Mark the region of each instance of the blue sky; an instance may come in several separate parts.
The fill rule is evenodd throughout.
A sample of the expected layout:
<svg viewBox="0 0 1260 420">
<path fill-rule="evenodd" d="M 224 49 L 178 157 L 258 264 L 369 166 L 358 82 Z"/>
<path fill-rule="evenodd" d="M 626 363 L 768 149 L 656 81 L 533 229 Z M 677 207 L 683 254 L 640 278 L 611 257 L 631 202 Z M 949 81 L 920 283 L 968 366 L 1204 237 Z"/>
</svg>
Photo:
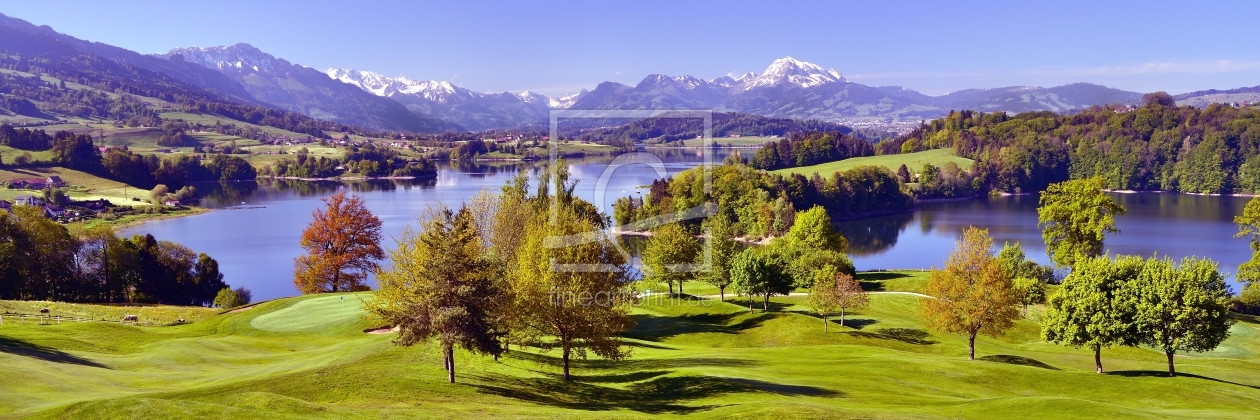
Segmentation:
<svg viewBox="0 0 1260 420">
<path fill-rule="evenodd" d="M 29 0 L 0 2 L 0 12 L 66 33 L 148 54 L 191 45 L 204 47 L 247 42 L 280 58 L 322 70 L 331 67 L 371 70 L 390 76 L 443 80 L 477 91 L 538 91 L 551 94 L 571 93 L 609 80 L 633 85 L 648 74 L 691 75 L 707 79 L 731 73 L 762 71 L 775 57 L 790 56 L 839 71 L 852 81 L 876 86 L 898 85 L 935 95 L 966 88 L 1020 85 L 1049 86 L 1086 81 L 1128 90 L 1180 92 L 1260 85 L 1260 2 L 997 2 L 860 2 L 724 1 L 520 2 L 320 1 L 137 1 L 105 7 L 90 1 Z"/>
</svg>

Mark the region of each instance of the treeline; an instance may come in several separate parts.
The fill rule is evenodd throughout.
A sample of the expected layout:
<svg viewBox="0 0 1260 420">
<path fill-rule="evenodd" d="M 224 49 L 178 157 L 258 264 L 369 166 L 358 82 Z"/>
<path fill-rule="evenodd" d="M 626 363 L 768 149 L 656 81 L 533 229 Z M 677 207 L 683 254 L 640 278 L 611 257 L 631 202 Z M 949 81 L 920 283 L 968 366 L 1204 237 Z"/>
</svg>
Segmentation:
<svg viewBox="0 0 1260 420">
<path fill-rule="evenodd" d="M 669 118 L 667 113 L 663 117 L 644 119 L 616 127 L 595 130 L 575 135 L 577 139 L 586 141 L 617 145 L 658 138 L 666 142 L 673 142 L 696 138 L 704 133 L 703 120 L 698 118 Z M 818 120 L 797 120 L 782 118 L 773 118 L 733 112 L 712 114 L 712 136 L 717 137 L 724 137 L 734 134 L 749 136 L 783 136 L 797 132 L 833 132 L 848 134 L 853 130 L 845 126 Z"/>
<path fill-rule="evenodd" d="M 318 120 L 298 113 L 238 103 L 232 98 L 194 87 L 167 75 L 120 63 L 92 54 L 74 53 L 67 57 L 44 54 L 34 56 L 0 55 L 0 68 L 47 76 L 87 86 L 103 92 L 155 98 L 174 104 L 182 111 L 205 113 L 254 124 L 268 126 L 321 138 L 328 138 L 324 131 L 388 135 L 337 123 Z M 155 116 L 151 108 L 137 101 L 127 101 L 120 107 L 101 101 L 102 93 L 87 93 L 65 88 L 63 83 L 45 83 L 37 77 L 16 77 L 11 80 L 28 79 L 8 84 L 9 78 L 1 79 L 15 96 L 54 104 L 50 110 L 60 111 L 67 107 L 69 114 L 126 121 L 134 117 L 141 119 Z M 26 88 L 35 83 L 41 84 L 37 89 Z"/>
<path fill-rule="evenodd" d="M 914 209 L 913 199 L 903 188 L 898 177 L 886 168 L 865 166 L 834 174 L 828 179 L 816 174 L 808 178 L 798 174 L 785 177 L 760 171 L 746 165 L 736 157 L 720 166 L 710 168 L 698 167 L 681 172 L 669 179 L 659 179 L 653 182 L 646 197 L 641 199 L 626 197 L 614 201 L 614 219 L 619 226 L 653 217 L 691 209 L 709 202 L 717 203 L 720 211 L 727 211 L 735 217 L 734 228 L 738 236 L 757 238 L 783 236 L 792 225 L 797 209 L 823 208 L 833 218 L 844 218 Z M 712 192 L 704 193 L 705 170 L 711 170 Z"/>
<path fill-rule="evenodd" d="M 0 75 L 0 93 L 14 96 L 7 99 L 4 107 L 22 115 L 46 117 L 46 113 L 64 114 L 82 118 L 104 119 L 114 121 L 130 127 L 135 127 L 143 125 L 154 126 L 162 121 L 156 111 L 131 94 L 109 95 L 101 91 L 86 89 L 75 89 L 67 88 L 65 81 L 46 81 L 39 77 L 6 73 Z M 31 101 L 37 101 L 43 104 L 42 110 Z"/>
<path fill-rule="evenodd" d="M 154 155 L 140 155 L 124 149 L 112 149 L 103 155 L 90 136 L 85 134 L 78 135 L 65 131 L 58 132 L 52 136 L 48 136 L 41 130 L 14 129 L 6 125 L 0 125 L 0 140 L 12 146 L 13 139 L 35 139 L 40 142 L 47 141 L 53 157 L 48 163 L 86 172 L 149 190 L 160 183 L 177 189 L 191 182 L 210 181 L 254 180 L 258 175 L 248 162 L 240 158 L 222 155 L 215 155 L 204 163 L 196 156 L 183 155 L 169 159 L 162 159 Z"/>
<path fill-rule="evenodd" d="M 42 129 L 37 129 L 33 130 L 25 128 L 15 128 L 7 124 L 0 124 L 0 144 L 23 150 L 42 151 L 50 149 L 52 146 L 53 137 L 49 135 Z"/>
<path fill-rule="evenodd" d="M 756 169 L 771 170 L 812 165 L 856 157 L 871 156 L 875 154 L 874 144 L 851 133 L 831 132 L 809 132 L 807 133 L 794 133 L 789 137 L 762 146 L 749 161 L 749 165 Z"/>
<path fill-rule="evenodd" d="M 923 125 L 909 134 L 881 142 L 876 147 L 879 154 L 907 153 L 938 148 L 952 148 L 957 155 L 977 160 L 972 170 L 983 191 L 1025 192 L 1042 191 L 1049 183 L 1101 176 L 1107 188 L 1125 190 L 1161 190 L 1200 193 L 1260 193 L 1260 110 L 1215 104 L 1205 108 L 1177 107 L 1169 95 L 1159 93 L 1146 95 L 1144 107 L 1133 110 L 1111 106 L 1094 108 L 1071 115 L 1037 112 L 1015 115 L 961 111 Z"/>
<path fill-rule="evenodd" d="M 339 176 L 345 172 L 357 173 L 367 177 L 383 177 L 387 176 L 424 178 L 437 176 L 436 164 L 422 156 L 410 161 L 394 149 L 387 147 L 379 147 L 373 144 L 368 144 L 362 147 L 348 146 L 344 160 L 325 156 L 311 157 L 307 148 L 298 149 L 295 159 L 284 159 L 273 164 L 264 165 L 259 174 L 265 176 L 304 178 L 326 178 Z"/>
<path fill-rule="evenodd" d="M 0 211 L 0 265 L 0 299 L 104 303 L 155 303 L 185 305 L 209 305 L 221 290 L 228 287 L 214 259 L 203 253 L 199 254 L 177 243 L 157 240 L 150 235 L 119 238 L 107 226 L 72 232 L 44 215 L 41 209 L 31 206 L 14 206 L 12 214 Z"/>
</svg>

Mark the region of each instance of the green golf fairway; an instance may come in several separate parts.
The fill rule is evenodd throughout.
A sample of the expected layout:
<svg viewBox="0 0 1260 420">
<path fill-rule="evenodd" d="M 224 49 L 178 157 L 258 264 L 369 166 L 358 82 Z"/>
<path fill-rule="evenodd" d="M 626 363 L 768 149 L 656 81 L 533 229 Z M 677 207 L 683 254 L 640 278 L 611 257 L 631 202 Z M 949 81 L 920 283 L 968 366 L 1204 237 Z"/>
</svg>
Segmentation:
<svg viewBox="0 0 1260 420">
<path fill-rule="evenodd" d="M 638 326 L 624 335 L 634 355 L 623 363 L 594 359 L 574 363 L 574 383 L 561 380 L 558 353 L 515 347 L 499 361 L 461 351 L 456 352 L 457 384 L 448 384 L 436 345 L 393 346 L 393 334 L 366 334 L 362 331 L 380 326 L 360 315 L 362 293 L 308 296 L 266 302 L 245 310 L 214 316 L 184 326 L 150 327 L 91 322 L 46 325 L 14 323 L 6 316 L 0 336 L 0 418 L 190 418 L 273 419 L 557 417 L 624 418 L 671 415 L 707 418 L 1177 418 L 1260 419 L 1260 326 L 1254 318 L 1241 317 L 1230 338 L 1215 352 L 1177 356 L 1178 377 L 1168 378 L 1163 354 L 1143 347 L 1103 350 L 1104 374 L 1094 374 L 1092 352 L 1042 343 L 1036 321 L 1043 308 L 1036 307 L 1007 334 L 977 340 L 977 360 L 968 360 L 965 337 L 928 332 L 919 313 L 920 296 L 898 292 L 917 285 L 922 273 L 877 273 L 863 280 L 876 291 L 867 310 L 848 313 L 843 327 L 835 316 L 824 334 L 822 319 L 807 313 L 804 296 L 776 297 L 765 314 L 757 301 L 751 314 L 745 300 L 727 295 L 728 303 L 705 299 L 652 299 L 632 311 Z"/>
</svg>

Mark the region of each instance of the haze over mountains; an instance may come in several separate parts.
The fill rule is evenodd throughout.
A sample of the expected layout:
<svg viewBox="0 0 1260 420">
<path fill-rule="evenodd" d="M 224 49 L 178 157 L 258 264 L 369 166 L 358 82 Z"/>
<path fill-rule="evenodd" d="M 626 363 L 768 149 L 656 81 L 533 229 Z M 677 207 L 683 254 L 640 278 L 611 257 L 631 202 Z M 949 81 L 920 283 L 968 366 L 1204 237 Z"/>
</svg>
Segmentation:
<svg viewBox="0 0 1260 420">
<path fill-rule="evenodd" d="M 1085 83 L 1046 88 L 1021 86 L 989 89 L 970 89 L 932 97 L 901 86 L 869 86 L 847 80 L 841 72 L 789 57 L 773 60 L 764 71 L 706 79 L 688 75 L 650 74 L 634 86 L 609 81 L 560 98 L 532 92 L 476 92 L 445 81 L 387 77 L 371 71 L 335 68 L 322 71 L 295 64 L 243 43 L 230 46 L 176 48 L 161 54 L 144 55 L 109 45 L 82 40 L 61 34 L 46 26 L 38 26 L 0 14 L 0 52 L 23 56 L 92 54 L 125 66 L 133 66 L 175 80 L 186 88 L 202 89 L 208 96 L 242 104 L 278 108 L 329 121 L 388 131 L 431 132 L 511 128 L 544 122 L 550 109 L 706 109 L 722 112 L 737 112 L 777 118 L 812 119 L 844 124 L 871 122 L 913 122 L 942 116 L 955 109 L 1016 112 L 1041 111 L 1067 112 L 1110 103 L 1136 103 L 1142 94 Z M 1212 98 L 1244 98 L 1253 91 L 1202 91 L 1178 96 L 1185 103 L 1200 104 Z"/>
</svg>

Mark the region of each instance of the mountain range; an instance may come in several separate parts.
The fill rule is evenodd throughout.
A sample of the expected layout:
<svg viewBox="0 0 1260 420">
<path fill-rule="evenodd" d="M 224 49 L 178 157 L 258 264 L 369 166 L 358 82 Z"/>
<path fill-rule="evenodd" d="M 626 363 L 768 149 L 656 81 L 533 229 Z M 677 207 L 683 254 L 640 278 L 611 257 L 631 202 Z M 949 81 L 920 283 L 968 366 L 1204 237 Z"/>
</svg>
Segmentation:
<svg viewBox="0 0 1260 420">
<path fill-rule="evenodd" d="M 502 128 L 545 120 L 547 109 L 708 109 L 720 112 L 739 112 L 778 118 L 813 119 L 839 123 L 863 121 L 915 121 L 940 117 L 955 109 L 1018 112 L 1047 110 L 1057 112 L 1068 112 L 1108 103 L 1137 103 L 1142 94 L 1084 83 L 1047 88 L 1022 86 L 991 89 L 970 89 L 933 97 L 899 86 L 873 87 L 849 81 L 838 71 L 788 57 L 774 60 L 763 72 L 705 80 L 692 76 L 649 75 L 634 86 L 613 82 L 603 82 L 592 90 L 561 98 L 555 98 L 535 93 L 478 93 L 441 81 L 419 81 L 403 77 L 391 78 L 369 71 L 333 68 L 326 71 L 329 77 L 358 86 L 365 91 L 400 102 L 414 112 L 455 122 L 471 129 Z"/>
<path fill-rule="evenodd" d="M 870 86 L 849 81 L 840 72 L 787 56 L 773 61 L 764 71 L 705 79 L 693 76 L 648 75 L 634 86 L 609 81 L 567 96 L 555 97 L 533 92 L 476 92 L 445 81 L 387 77 L 371 71 L 335 68 L 322 71 L 292 63 L 243 43 L 230 46 L 176 48 L 164 53 L 147 55 L 100 43 L 86 41 L 0 14 L 0 52 L 13 57 L 59 57 L 77 65 L 90 65 L 74 56 L 93 56 L 123 66 L 111 71 L 166 86 L 185 97 L 202 97 L 219 102 L 275 108 L 323 120 L 384 131 L 433 132 L 512 128 L 545 122 L 550 109 L 699 109 L 845 124 L 911 122 L 939 117 L 957 109 L 1013 112 L 1041 111 L 1068 112 L 1096 105 L 1115 103 L 1138 103 L 1142 94 L 1082 82 L 1049 88 L 1020 86 L 988 89 L 969 89 L 933 97 L 901 86 Z M 1194 104 L 1217 99 L 1244 100 L 1255 94 L 1254 88 L 1229 91 L 1208 91 L 1179 95 L 1176 99 Z"/>
</svg>

